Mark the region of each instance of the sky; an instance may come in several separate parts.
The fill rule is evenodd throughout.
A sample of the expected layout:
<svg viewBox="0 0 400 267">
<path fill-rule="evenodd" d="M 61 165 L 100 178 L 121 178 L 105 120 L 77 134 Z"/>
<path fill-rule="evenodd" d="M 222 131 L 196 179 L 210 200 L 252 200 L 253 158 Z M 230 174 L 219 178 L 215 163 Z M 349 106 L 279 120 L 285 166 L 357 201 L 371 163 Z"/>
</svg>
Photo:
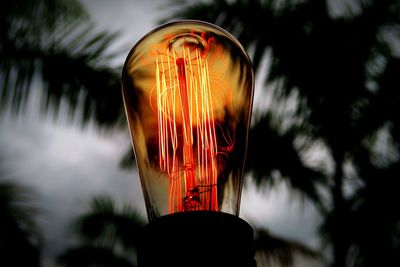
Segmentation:
<svg viewBox="0 0 400 267">
<path fill-rule="evenodd" d="M 83 128 L 75 121 L 70 122 L 65 118 L 66 110 L 62 109 L 58 118 L 40 115 L 40 90 L 34 90 L 30 97 L 27 110 L 18 116 L 7 112 L 0 115 L 0 146 L 2 165 L 8 172 L 9 178 L 22 184 L 31 186 L 34 192 L 34 199 L 41 211 L 38 217 L 38 222 L 45 236 L 44 253 L 48 263 L 69 245 L 66 241 L 71 240 L 71 220 L 88 210 L 88 201 L 94 196 L 100 194 L 109 194 L 120 203 L 129 203 L 145 216 L 145 208 L 139 180 L 136 170 L 123 170 L 117 165 L 130 144 L 128 129 L 116 130 L 106 135 L 96 131 L 94 126 L 89 124 Z M 243 191 L 240 216 L 254 225 L 265 227 L 274 234 L 300 241 L 314 248 L 318 248 L 318 237 L 316 231 L 320 218 L 315 210 L 310 206 L 300 202 L 282 185 L 273 190 L 266 188 L 257 190 L 254 184 L 247 183 Z M 131 47 L 144 35 L 156 26 L 158 21 L 166 14 L 165 1 L 120 0 L 116 1 L 98 0 L 80 0 L 91 14 L 95 27 L 100 30 L 121 31 L 121 37 L 115 42 L 117 47 L 124 46 L 123 56 L 115 59 L 112 64 L 122 65 Z M 258 86 L 256 86 L 256 99 L 263 94 Z M 35 81 L 34 86 L 40 89 L 40 81 Z"/>
</svg>

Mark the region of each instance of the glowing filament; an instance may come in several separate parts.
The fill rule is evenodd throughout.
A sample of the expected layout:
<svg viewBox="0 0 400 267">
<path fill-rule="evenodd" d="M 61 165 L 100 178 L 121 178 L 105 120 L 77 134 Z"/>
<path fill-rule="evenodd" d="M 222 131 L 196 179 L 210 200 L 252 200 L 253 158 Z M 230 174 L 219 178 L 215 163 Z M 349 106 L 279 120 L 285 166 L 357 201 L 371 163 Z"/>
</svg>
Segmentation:
<svg viewBox="0 0 400 267">
<path fill-rule="evenodd" d="M 213 97 L 211 87 L 207 59 L 202 57 L 198 50 L 184 48 L 179 54 L 172 50 L 168 50 L 164 53 L 159 53 L 156 59 L 156 81 L 158 122 L 159 162 L 160 169 L 168 175 L 170 183 L 169 202 L 169 213 L 193 210 L 209 210 L 218 211 L 217 186 L 218 171 L 217 166 L 217 156 L 218 152 L 213 107 Z"/>
</svg>

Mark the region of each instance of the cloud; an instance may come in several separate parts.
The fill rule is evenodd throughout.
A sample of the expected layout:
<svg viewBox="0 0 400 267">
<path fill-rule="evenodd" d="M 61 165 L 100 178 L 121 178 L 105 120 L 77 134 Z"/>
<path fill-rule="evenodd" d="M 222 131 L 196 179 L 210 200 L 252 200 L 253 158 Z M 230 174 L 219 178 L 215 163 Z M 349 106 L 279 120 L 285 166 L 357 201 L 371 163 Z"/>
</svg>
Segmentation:
<svg viewBox="0 0 400 267">
<path fill-rule="evenodd" d="M 8 119 L 3 117 L 0 122 L 2 126 L 0 133 L 0 147 L 6 164 L 10 169 L 15 180 L 32 187 L 39 197 L 38 201 L 42 212 L 39 222 L 46 238 L 45 253 L 54 256 L 66 246 L 65 241 L 70 239 L 68 235 L 68 226 L 72 219 L 87 210 L 87 203 L 94 195 L 106 193 L 110 195 L 119 202 L 124 203 L 128 202 L 144 215 L 145 209 L 139 179 L 134 171 L 129 172 L 121 170 L 118 166 L 118 162 L 130 144 L 128 133 L 117 132 L 108 136 L 99 136 L 93 128 L 83 131 L 75 126 L 43 119 L 34 121 L 22 118 Z"/>
<path fill-rule="evenodd" d="M 246 183 L 242 194 L 241 211 L 241 216 L 246 220 L 258 227 L 263 227 L 277 235 L 302 242 L 315 249 L 319 248 L 319 237 L 316 231 L 321 219 L 322 219 L 315 208 L 309 204 L 292 196 L 286 185 L 282 183 L 272 189 L 264 188 L 257 188 L 253 182 L 249 179 Z"/>
</svg>

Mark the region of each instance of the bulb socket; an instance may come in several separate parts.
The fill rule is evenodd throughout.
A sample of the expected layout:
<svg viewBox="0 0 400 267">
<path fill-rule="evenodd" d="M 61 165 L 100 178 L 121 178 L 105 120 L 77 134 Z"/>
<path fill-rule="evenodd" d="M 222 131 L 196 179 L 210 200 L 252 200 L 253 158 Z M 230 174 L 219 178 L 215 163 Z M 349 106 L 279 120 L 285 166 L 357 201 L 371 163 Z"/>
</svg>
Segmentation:
<svg viewBox="0 0 400 267">
<path fill-rule="evenodd" d="M 253 230 L 248 223 L 236 216 L 220 212 L 198 211 L 171 214 L 160 217 L 146 225 L 142 231 L 138 251 L 138 267 L 158 267 L 162 266 L 187 267 L 215 267 L 227 266 L 232 267 L 256 267 L 256 263 L 254 257 L 254 243 Z"/>
</svg>

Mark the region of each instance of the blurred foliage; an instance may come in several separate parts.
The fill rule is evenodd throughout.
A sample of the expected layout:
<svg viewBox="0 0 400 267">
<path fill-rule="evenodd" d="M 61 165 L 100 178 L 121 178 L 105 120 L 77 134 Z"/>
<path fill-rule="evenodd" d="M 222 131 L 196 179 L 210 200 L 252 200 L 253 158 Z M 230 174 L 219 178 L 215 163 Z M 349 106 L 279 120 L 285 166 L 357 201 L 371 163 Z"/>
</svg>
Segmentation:
<svg viewBox="0 0 400 267">
<path fill-rule="evenodd" d="M 135 251 L 137 245 L 139 232 L 145 221 L 128 205 L 119 208 L 109 196 L 104 195 L 93 198 L 90 204 L 90 211 L 77 218 L 74 224 L 74 232 L 76 232 L 78 239 L 78 244 L 75 246 L 66 250 L 59 258 L 59 262 L 65 266 L 83 267 L 94 266 L 108 266 L 123 267 L 136 266 Z"/>
<path fill-rule="evenodd" d="M 100 126 L 115 126 L 124 122 L 120 85 L 119 70 L 109 67 L 109 61 L 116 55 L 107 50 L 116 35 L 105 32 L 95 32 L 87 14 L 79 2 L 74 0 L 66 2 L 61 0 L 17 0 L 13 1 L 2 1 L 0 11 L 0 77 L 1 81 L 0 94 L 0 111 L 10 108 L 16 113 L 25 107 L 29 96 L 32 90 L 40 90 L 43 112 L 50 110 L 56 115 L 62 100 L 68 103 L 70 116 L 79 115 L 83 124 L 92 119 Z M 78 106 L 83 108 L 82 112 L 78 113 Z"/>
<path fill-rule="evenodd" d="M 317 251 L 311 249 L 306 246 L 305 245 L 295 241 L 284 239 L 284 238 L 275 236 L 269 232 L 265 229 L 259 228 L 255 228 L 255 239 L 254 243 L 256 252 L 256 256 L 257 266 L 274 266 L 291 267 L 296 266 L 296 256 L 300 256 L 312 262 L 312 261 L 323 264 L 324 262 L 322 255 Z"/>
<path fill-rule="evenodd" d="M 8 181 L 6 171 L 0 167 L 0 255 L 1 263 L 12 263 L 13 266 L 37 267 L 41 265 L 42 236 L 36 223 L 37 216 L 39 212 L 32 202 L 34 194 L 30 188 L 14 183 Z"/>
</svg>

